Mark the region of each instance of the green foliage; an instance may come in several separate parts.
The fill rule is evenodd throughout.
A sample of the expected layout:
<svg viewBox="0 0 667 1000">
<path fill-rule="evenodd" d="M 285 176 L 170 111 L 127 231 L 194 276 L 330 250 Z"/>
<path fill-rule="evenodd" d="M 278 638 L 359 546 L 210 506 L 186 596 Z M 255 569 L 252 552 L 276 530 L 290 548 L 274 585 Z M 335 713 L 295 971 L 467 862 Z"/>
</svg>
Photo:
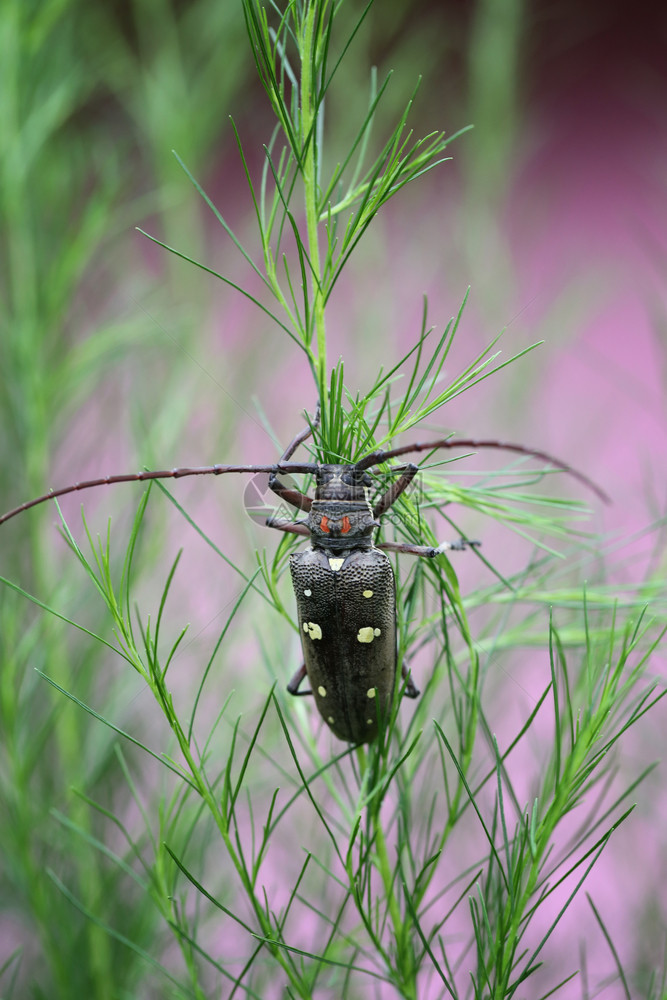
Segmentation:
<svg viewBox="0 0 667 1000">
<path fill-rule="evenodd" d="M 415 93 L 374 159 L 367 163 L 372 127 L 391 76 L 378 89 L 373 77 L 366 112 L 345 156 L 331 168 L 328 178 L 324 179 L 323 138 L 325 96 L 334 83 L 342 62 L 372 4 L 368 4 L 350 30 L 337 57 L 332 57 L 332 29 L 337 3 L 290 3 L 282 13 L 268 10 L 253 0 L 242 0 L 246 23 L 258 73 L 277 119 L 274 135 L 267 148 L 260 186 L 255 186 L 236 125 L 234 130 L 254 210 L 262 249 L 262 261 L 256 262 L 191 174 L 190 178 L 263 285 L 274 305 L 259 304 L 304 351 L 316 382 L 322 411 L 327 399 L 328 380 L 325 310 L 334 286 L 355 247 L 382 207 L 409 182 L 444 162 L 443 153 L 453 138 L 437 132 L 415 141 L 406 124 Z M 234 285 L 255 302 L 252 294 Z M 294 205 L 301 196 L 300 210 Z M 220 280 L 232 283 L 219 273 Z"/>
</svg>

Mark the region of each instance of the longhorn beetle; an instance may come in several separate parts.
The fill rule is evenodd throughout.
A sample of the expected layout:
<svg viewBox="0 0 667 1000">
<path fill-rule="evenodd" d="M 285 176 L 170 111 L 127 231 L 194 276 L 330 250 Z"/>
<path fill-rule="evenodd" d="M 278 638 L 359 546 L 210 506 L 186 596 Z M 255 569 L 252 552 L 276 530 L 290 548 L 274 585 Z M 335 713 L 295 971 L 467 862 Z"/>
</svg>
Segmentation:
<svg viewBox="0 0 667 1000">
<path fill-rule="evenodd" d="M 500 441 L 450 438 L 375 451 L 353 464 L 325 464 L 292 462 L 290 457 L 318 426 L 320 415 L 293 439 L 277 463 L 270 465 L 224 465 L 143 472 L 89 480 L 55 490 L 23 504 L 0 517 L 0 523 L 42 502 L 84 489 L 124 482 L 234 473 L 268 473 L 268 487 L 286 503 L 308 514 L 306 521 L 289 521 L 268 517 L 265 524 L 279 530 L 310 537 L 311 547 L 290 556 L 290 568 L 296 599 L 304 662 L 287 686 L 290 694 L 313 694 L 320 715 L 338 738 L 354 744 L 371 742 L 377 735 L 379 720 L 386 717 L 395 690 L 397 659 L 395 582 L 391 565 L 383 550 L 434 558 L 448 550 L 461 550 L 480 543 L 461 540 L 433 547 L 391 542 L 373 543 L 373 534 L 385 514 L 414 479 L 419 467 L 411 463 L 390 469 L 399 476 L 372 507 L 368 496 L 372 481 L 368 470 L 395 458 L 412 453 L 455 448 L 490 448 L 506 450 L 543 460 L 577 478 L 607 503 L 609 499 L 589 478 L 546 453 Z M 316 487 L 314 499 L 279 481 L 280 474 L 314 474 Z M 419 693 L 403 665 L 406 694 L 413 698 Z M 307 674 L 312 690 L 299 690 Z"/>
</svg>

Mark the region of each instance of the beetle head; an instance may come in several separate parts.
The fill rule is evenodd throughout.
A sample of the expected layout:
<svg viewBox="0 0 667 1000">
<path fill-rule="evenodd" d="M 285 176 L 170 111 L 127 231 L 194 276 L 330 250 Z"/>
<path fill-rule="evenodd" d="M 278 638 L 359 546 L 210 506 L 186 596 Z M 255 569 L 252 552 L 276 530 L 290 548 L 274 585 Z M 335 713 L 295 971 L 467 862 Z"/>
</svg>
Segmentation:
<svg viewBox="0 0 667 1000">
<path fill-rule="evenodd" d="M 372 485 L 372 481 L 367 472 L 360 470 L 355 465 L 331 464 L 326 464 L 318 467 L 316 477 L 316 487 L 315 500 L 363 501 L 367 499 L 367 489 Z"/>
</svg>

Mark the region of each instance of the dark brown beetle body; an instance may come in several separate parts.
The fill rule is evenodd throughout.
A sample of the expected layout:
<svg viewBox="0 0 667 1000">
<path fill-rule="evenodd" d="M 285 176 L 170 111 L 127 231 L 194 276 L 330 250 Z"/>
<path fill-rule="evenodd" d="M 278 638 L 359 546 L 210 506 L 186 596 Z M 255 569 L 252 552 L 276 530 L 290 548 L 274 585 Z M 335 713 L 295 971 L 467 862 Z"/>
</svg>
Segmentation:
<svg viewBox="0 0 667 1000">
<path fill-rule="evenodd" d="M 318 710 L 327 724 L 338 738 L 352 743 L 369 742 L 376 738 L 379 714 L 385 717 L 393 696 L 396 670 L 396 606 L 394 577 L 388 557 L 375 547 L 365 552 L 352 551 L 346 556 L 334 558 L 321 549 L 313 549 L 291 556 L 290 565 L 296 600 L 306 670 Z"/>
<path fill-rule="evenodd" d="M 386 718 L 394 692 L 397 656 L 396 641 L 396 604 L 394 575 L 388 557 L 373 545 L 372 534 L 378 524 L 368 501 L 355 498 L 365 491 L 369 477 L 362 473 L 359 482 L 343 483 L 355 467 L 323 466 L 318 471 L 317 499 L 312 504 L 308 519 L 312 548 L 291 556 L 290 563 L 306 670 L 318 710 L 337 738 L 353 743 L 371 742 L 377 736 L 379 717 Z M 327 493 L 340 497 L 347 492 L 351 499 L 327 499 Z"/>
<path fill-rule="evenodd" d="M 296 598 L 304 662 L 287 687 L 290 694 L 313 694 L 322 718 L 338 738 L 355 744 L 371 742 L 377 737 L 380 722 L 387 719 L 395 691 L 397 670 L 396 595 L 394 575 L 388 558 L 372 541 L 381 517 L 405 490 L 419 470 L 412 464 L 399 468 L 400 475 L 372 508 L 367 495 L 373 481 L 366 471 L 368 459 L 354 465 L 326 464 L 315 466 L 316 490 L 314 499 L 282 485 L 277 474 L 269 476 L 269 487 L 288 503 L 309 513 L 306 523 L 268 520 L 270 526 L 310 536 L 311 548 L 290 557 L 291 576 Z M 381 548 L 435 558 L 447 549 L 464 549 L 468 543 L 463 540 L 436 548 L 399 543 L 381 542 Z M 419 694 L 403 665 L 406 695 L 414 698 Z M 304 432 L 289 446 L 281 461 L 286 460 L 308 432 Z M 306 675 L 310 681 L 311 691 L 299 690 Z"/>
</svg>

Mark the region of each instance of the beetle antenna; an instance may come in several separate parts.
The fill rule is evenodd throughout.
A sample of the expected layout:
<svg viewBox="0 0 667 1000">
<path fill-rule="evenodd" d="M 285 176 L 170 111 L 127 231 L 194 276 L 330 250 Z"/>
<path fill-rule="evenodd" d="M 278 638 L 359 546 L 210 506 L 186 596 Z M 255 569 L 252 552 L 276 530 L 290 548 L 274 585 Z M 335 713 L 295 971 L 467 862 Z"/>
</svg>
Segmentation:
<svg viewBox="0 0 667 1000">
<path fill-rule="evenodd" d="M 364 458 L 355 465 L 361 471 L 394 458 L 414 452 L 430 451 L 442 448 L 467 448 L 476 449 L 491 448 L 513 452 L 542 460 L 572 476 L 592 491 L 606 504 L 612 503 L 609 497 L 592 479 L 546 452 L 532 449 L 522 445 L 495 440 L 448 438 L 430 442 L 419 442 L 385 451 L 379 450 Z"/>
<path fill-rule="evenodd" d="M 219 475 L 230 473 L 278 473 L 311 474 L 316 471 L 317 465 L 313 463 L 298 463 L 281 461 L 273 465 L 216 465 L 190 468 L 186 467 L 168 470 L 148 471 L 104 477 L 80 482 L 54 490 L 24 503 L 0 516 L 0 524 L 33 507 L 64 495 L 101 486 L 123 483 L 164 479 L 178 479 L 190 476 Z"/>
</svg>

